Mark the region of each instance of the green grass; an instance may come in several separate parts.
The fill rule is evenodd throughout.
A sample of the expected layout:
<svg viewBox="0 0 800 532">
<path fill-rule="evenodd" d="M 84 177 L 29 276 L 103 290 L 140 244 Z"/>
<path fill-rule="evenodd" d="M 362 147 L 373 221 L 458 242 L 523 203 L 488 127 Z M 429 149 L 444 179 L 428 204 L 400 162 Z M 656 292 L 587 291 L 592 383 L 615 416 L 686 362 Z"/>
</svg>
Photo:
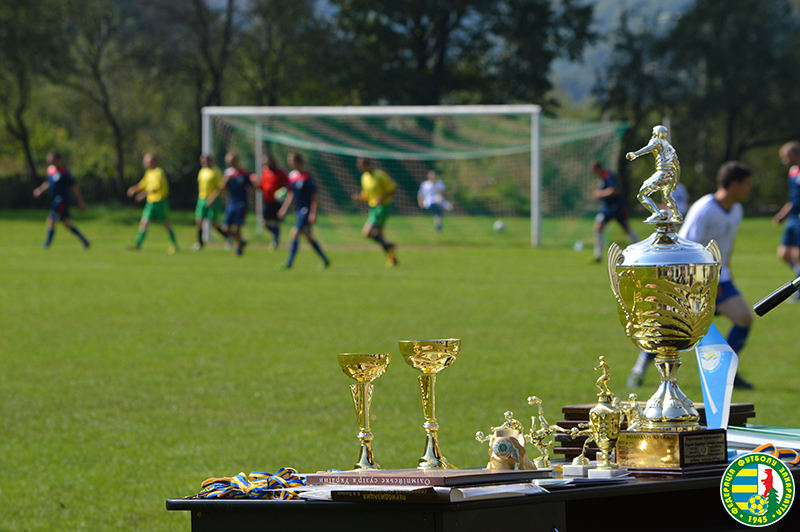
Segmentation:
<svg viewBox="0 0 800 532">
<path fill-rule="evenodd" d="M 442 450 L 453 464 L 469 468 L 486 463 L 486 447 L 474 441 L 474 433 L 499 424 L 506 409 L 527 425 L 534 409 L 525 402 L 529 395 L 541 396 L 549 421 L 557 421 L 561 406 L 594 400 L 597 357 L 604 354 L 612 370 L 611 390 L 626 396 L 624 381 L 638 353 L 620 326 L 604 265 L 586 263 L 592 251 L 573 252 L 571 245 L 578 237 L 590 244 L 591 220 L 547 225 L 552 244 L 542 249 L 530 248 L 527 221 L 510 219 L 504 233 L 493 232 L 490 218 L 446 218 L 444 234 L 435 235 L 429 217 L 392 218 L 387 233 L 399 243 L 400 268 L 386 269 L 378 247 L 359 236 L 363 217 L 322 218 L 316 231 L 334 266 L 320 273 L 316 255 L 304 244 L 292 271 L 273 271 L 286 258 L 286 249 L 268 254 L 265 238 L 253 235 L 245 257 L 233 258 L 217 241 L 200 253 L 187 252 L 195 236 L 190 213 L 173 213 L 182 253 L 167 255 L 168 240 L 162 227 L 152 226 L 141 252 L 125 251 L 134 238 L 139 211 L 94 208 L 75 220 L 94 245 L 85 252 L 75 237 L 59 227 L 51 250 L 42 250 L 45 212 L 0 211 L 0 411 L 1 531 L 90 530 L 189 530 L 189 515 L 164 510 L 165 499 L 197 493 L 204 478 L 291 466 L 303 471 L 351 467 L 358 455 L 357 428 L 347 380 L 335 361 L 338 352 L 390 352 L 396 355 L 386 374 L 376 382 L 372 407 L 375 456 L 384 468 L 414 468 L 425 443 L 417 374 L 398 357 L 397 339 L 461 337 L 461 356 L 437 381 L 437 409 Z M 800 427 L 800 413 L 791 406 L 798 395 L 796 306 L 783 305 L 756 322 L 739 367 L 757 387 L 753 392 L 734 391 L 734 401 L 755 403 L 758 423 Z M 763 219 L 746 219 L 741 230 L 734 263 L 737 284 L 751 304 L 793 277 L 773 254 L 780 232 Z M 694 354 L 688 353 L 680 373 L 681 388 L 696 401 L 702 401 Z M 644 390 L 654 391 L 657 374 L 651 368 Z M 608 238 L 627 244 L 615 227 Z M 725 334 L 730 324 L 721 318 L 717 324 Z"/>
</svg>

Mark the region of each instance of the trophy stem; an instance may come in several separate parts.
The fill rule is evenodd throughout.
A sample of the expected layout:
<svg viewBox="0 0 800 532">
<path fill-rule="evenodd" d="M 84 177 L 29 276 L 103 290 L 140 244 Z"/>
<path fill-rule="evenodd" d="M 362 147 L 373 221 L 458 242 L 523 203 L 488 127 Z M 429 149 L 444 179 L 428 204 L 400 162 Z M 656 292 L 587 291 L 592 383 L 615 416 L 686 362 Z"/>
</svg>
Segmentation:
<svg viewBox="0 0 800 532">
<path fill-rule="evenodd" d="M 424 427 L 426 431 L 426 442 L 424 454 L 419 460 L 418 465 L 418 469 L 447 469 L 452 468 L 441 454 L 438 441 L 438 424 L 435 418 L 435 374 L 423 374 L 418 377 L 422 398 L 423 407 L 425 419 Z"/>
<path fill-rule="evenodd" d="M 375 462 L 371 443 L 373 438 L 369 425 L 369 411 L 373 390 L 373 384 L 370 382 L 359 382 L 350 386 L 357 418 L 360 430 L 358 437 L 361 444 L 360 456 L 357 464 L 355 464 L 354 469 L 359 470 L 371 470 L 380 469 L 380 466 Z"/>
<path fill-rule="evenodd" d="M 661 377 L 661 382 L 656 392 L 648 401 L 644 411 L 644 421 L 641 430 L 653 430 L 686 431 L 699 429 L 699 414 L 693 404 L 680 389 L 677 382 L 677 373 L 682 363 L 680 353 L 674 352 L 656 356 L 655 363 Z"/>
</svg>

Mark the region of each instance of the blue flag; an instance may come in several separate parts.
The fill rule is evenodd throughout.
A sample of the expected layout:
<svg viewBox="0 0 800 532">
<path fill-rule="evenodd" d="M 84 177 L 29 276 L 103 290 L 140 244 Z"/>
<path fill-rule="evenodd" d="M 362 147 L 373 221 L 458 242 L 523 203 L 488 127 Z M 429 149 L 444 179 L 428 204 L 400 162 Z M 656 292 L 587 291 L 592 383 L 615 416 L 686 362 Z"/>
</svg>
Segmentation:
<svg viewBox="0 0 800 532">
<path fill-rule="evenodd" d="M 738 356 L 712 323 L 708 333 L 696 347 L 696 351 L 704 401 L 706 422 L 708 428 L 726 428 L 728 424 L 733 384 L 738 366 Z"/>
</svg>

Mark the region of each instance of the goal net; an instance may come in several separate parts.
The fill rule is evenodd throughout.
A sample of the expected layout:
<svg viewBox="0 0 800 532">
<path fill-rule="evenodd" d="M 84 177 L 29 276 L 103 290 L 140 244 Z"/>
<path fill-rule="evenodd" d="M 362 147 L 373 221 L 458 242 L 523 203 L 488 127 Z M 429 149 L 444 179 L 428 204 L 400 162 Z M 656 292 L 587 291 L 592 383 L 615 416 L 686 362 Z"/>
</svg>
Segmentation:
<svg viewBox="0 0 800 532">
<path fill-rule="evenodd" d="M 538 105 L 499 105 L 495 106 L 357 107 L 208 107 L 203 109 L 203 151 L 222 161 L 226 152 L 236 151 L 246 167 L 260 171 L 262 155 L 269 153 L 281 164 L 291 150 L 303 154 L 305 165 L 317 179 L 319 212 L 331 215 L 352 214 L 362 208 L 350 197 L 360 190 L 360 174 L 355 161 L 366 156 L 398 182 L 392 205 L 396 215 L 422 215 L 417 199 L 419 187 L 432 169 L 446 185 L 446 196 L 453 206 L 451 215 L 499 217 L 531 217 L 531 243 L 540 245 L 542 218 L 584 218 L 598 208 L 592 194 L 597 182 L 590 170 L 590 161 L 598 159 L 614 167 L 624 126 L 613 122 L 587 122 L 542 117 Z"/>
</svg>

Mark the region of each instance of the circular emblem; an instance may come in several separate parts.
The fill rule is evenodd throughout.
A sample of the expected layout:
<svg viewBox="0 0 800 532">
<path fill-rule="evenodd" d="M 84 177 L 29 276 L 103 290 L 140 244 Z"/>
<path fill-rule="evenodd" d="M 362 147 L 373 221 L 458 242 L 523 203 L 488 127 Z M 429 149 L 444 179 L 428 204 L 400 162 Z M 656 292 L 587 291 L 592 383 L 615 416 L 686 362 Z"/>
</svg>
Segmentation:
<svg viewBox="0 0 800 532">
<path fill-rule="evenodd" d="M 728 466 L 722 478 L 720 489 L 723 504 L 727 512 L 736 520 L 748 526 L 761 527 L 770 525 L 780 520 L 790 510 L 794 496 L 794 482 L 792 474 L 783 462 L 772 455 L 761 453 L 749 453 L 738 458 Z"/>
</svg>

